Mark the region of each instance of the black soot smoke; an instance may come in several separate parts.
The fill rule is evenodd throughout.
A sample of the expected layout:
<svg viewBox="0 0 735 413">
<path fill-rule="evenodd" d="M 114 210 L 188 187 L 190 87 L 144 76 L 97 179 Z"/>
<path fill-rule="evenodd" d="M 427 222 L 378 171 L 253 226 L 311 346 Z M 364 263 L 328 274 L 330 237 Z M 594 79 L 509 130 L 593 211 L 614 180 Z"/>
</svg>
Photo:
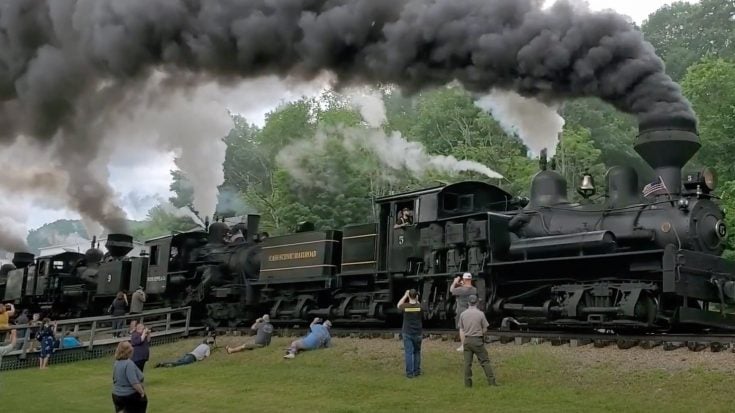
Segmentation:
<svg viewBox="0 0 735 413">
<path fill-rule="evenodd" d="M 528 0 L 158 0 L 7 0 L 0 3 L 0 143 L 12 141 L 21 134 L 55 145 L 57 166 L 68 173 L 71 206 L 115 232 L 124 231 L 124 212 L 115 202 L 114 191 L 91 165 L 100 150 L 99 138 L 107 120 L 117 115 L 121 102 L 128 102 L 154 70 L 168 74 L 168 88 L 182 88 L 204 80 L 225 82 L 241 78 L 272 74 L 310 80 L 325 70 L 333 73 L 340 85 L 380 82 L 397 84 L 409 92 L 458 80 L 469 91 L 485 93 L 494 88 L 511 90 L 546 102 L 582 96 L 596 96 L 643 120 L 664 115 L 694 119 L 694 114 L 677 84 L 665 74 L 664 63 L 626 17 L 610 12 L 591 12 L 585 7 L 562 1 L 542 10 L 542 1 Z"/>
</svg>

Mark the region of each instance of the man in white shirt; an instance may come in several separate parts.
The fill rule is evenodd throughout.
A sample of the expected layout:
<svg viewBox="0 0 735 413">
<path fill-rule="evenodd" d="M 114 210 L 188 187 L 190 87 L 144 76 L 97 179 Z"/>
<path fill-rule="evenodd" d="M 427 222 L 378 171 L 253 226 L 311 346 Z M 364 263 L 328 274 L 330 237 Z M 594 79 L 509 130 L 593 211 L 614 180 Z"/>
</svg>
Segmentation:
<svg viewBox="0 0 735 413">
<path fill-rule="evenodd" d="M 156 368 L 163 367 L 175 367 L 184 365 L 191 364 L 197 361 L 201 361 L 210 356 L 211 352 L 211 348 L 210 345 L 214 343 L 212 338 L 207 338 L 204 343 L 200 344 L 192 351 L 182 356 L 179 360 L 171 362 L 163 362 L 159 363 L 155 366 Z"/>
</svg>

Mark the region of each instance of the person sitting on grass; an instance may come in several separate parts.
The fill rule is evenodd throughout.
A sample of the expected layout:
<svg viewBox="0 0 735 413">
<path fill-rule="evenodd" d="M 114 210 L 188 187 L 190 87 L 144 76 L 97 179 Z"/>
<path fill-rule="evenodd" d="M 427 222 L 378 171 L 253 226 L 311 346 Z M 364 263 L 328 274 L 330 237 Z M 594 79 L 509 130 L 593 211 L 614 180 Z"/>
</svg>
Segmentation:
<svg viewBox="0 0 735 413">
<path fill-rule="evenodd" d="M 210 356 L 211 352 L 210 345 L 214 343 L 214 339 L 208 337 L 203 343 L 199 345 L 191 352 L 187 353 L 177 360 L 172 362 L 163 362 L 159 363 L 155 366 L 156 368 L 165 367 L 175 367 L 184 365 L 191 364 L 197 361 L 201 361 Z"/>
<path fill-rule="evenodd" d="M 331 322 L 328 320 L 320 324 L 321 320 L 320 318 L 315 318 L 310 327 L 311 332 L 302 339 L 293 341 L 284 358 L 289 359 L 294 359 L 298 351 L 314 350 L 321 348 L 325 348 L 330 346 L 331 338 L 329 330 L 331 327 Z"/>
<path fill-rule="evenodd" d="M 71 331 L 67 331 L 61 343 L 61 348 L 73 348 L 80 347 L 83 345 L 82 344 L 78 337 L 71 334 Z"/>
<path fill-rule="evenodd" d="M 2 357 L 12 351 L 13 351 L 17 341 L 17 332 L 14 328 L 8 333 L 9 339 L 9 344 L 4 345 L 0 345 L 0 365 L 2 365 Z M 10 328 L 10 323 L 7 327 Z"/>
<path fill-rule="evenodd" d="M 269 321 L 269 315 L 265 314 L 262 318 L 257 319 L 251 327 L 251 330 L 256 331 L 256 336 L 254 342 L 246 343 L 236 347 L 232 347 L 227 346 L 225 351 L 229 354 L 246 350 L 250 350 L 267 346 L 270 344 L 272 334 L 274 329 L 273 326 Z"/>
</svg>

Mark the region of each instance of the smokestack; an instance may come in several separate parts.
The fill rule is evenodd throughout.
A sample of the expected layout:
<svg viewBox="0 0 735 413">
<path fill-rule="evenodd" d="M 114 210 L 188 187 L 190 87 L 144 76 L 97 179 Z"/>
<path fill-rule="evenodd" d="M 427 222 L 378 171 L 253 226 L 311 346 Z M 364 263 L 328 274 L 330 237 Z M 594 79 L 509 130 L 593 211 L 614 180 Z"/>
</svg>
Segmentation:
<svg viewBox="0 0 735 413">
<path fill-rule="evenodd" d="M 12 261 L 16 268 L 24 268 L 28 266 L 34 262 L 34 254 L 25 252 L 15 252 Z"/>
<path fill-rule="evenodd" d="M 655 174 L 661 178 L 670 194 L 676 195 L 681 193 L 682 179 L 682 168 L 699 149 L 701 145 L 694 120 L 686 117 L 667 117 L 663 116 L 648 119 L 639 124 L 639 134 L 634 145 L 636 151 L 654 170 Z"/>
<path fill-rule="evenodd" d="M 247 229 L 248 237 L 247 242 L 251 242 L 257 238 L 258 232 L 259 227 L 260 215 L 254 214 L 247 214 Z"/>
<path fill-rule="evenodd" d="M 133 240 L 132 236 L 125 234 L 109 234 L 106 242 L 105 246 L 112 257 L 119 258 L 123 257 L 133 249 Z"/>
</svg>

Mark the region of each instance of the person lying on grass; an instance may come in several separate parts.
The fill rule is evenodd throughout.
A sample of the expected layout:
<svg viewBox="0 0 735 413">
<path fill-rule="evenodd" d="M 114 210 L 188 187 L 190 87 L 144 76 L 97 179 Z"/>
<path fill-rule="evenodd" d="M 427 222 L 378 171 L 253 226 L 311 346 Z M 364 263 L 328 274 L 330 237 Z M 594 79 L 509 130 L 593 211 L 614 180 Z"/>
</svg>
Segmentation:
<svg viewBox="0 0 735 413">
<path fill-rule="evenodd" d="M 321 324 L 321 319 L 316 317 L 310 326 L 310 333 L 303 338 L 292 342 L 284 358 L 287 359 L 293 359 L 299 351 L 314 350 L 316 349 L 329 347 L 331 340 L 330 329 L 332 325 L 330 321 L 326 320 Z"/>
<path fill-rule="evenodd" d="M 201 361 L 210 356 L 211 352 L 210 345 L 214 343 L 214 340 L 211 338 L 207 338 L 203 343 L 199 345 L 191 352 L 185 354 L 179 359 L 175 361 L 158 363 L 155 367 L 157 368 L 164 367 L 174 367 L 181 366 L 193 363 L 197 361 Z"/>
</svg>

